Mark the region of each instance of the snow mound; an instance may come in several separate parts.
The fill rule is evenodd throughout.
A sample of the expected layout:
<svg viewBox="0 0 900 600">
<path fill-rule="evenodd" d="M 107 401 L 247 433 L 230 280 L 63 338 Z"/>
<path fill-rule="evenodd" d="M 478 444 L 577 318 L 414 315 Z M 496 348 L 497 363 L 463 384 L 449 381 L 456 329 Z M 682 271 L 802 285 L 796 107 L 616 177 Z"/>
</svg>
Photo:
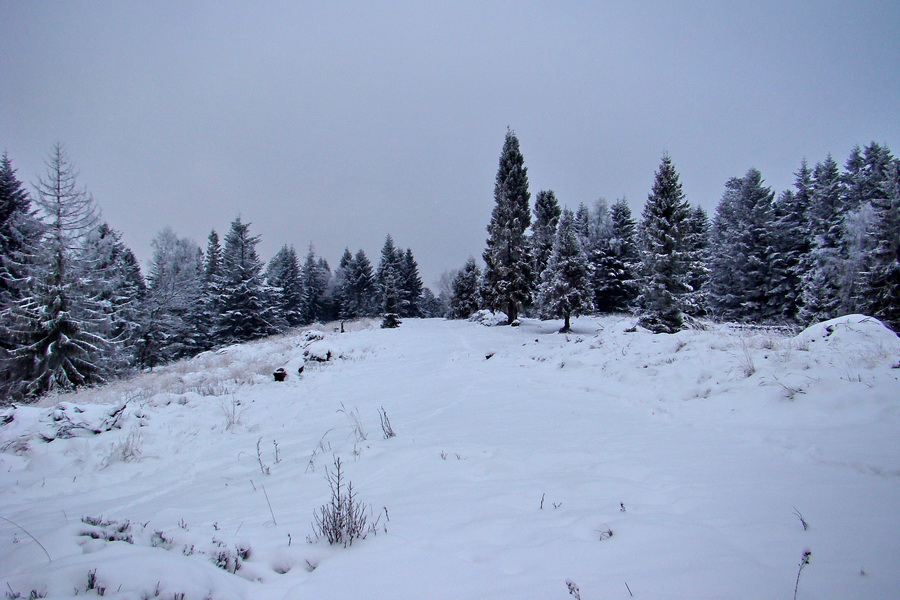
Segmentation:
<svg viewBox="0 0 900 600">
<path fill-rule="evenodd" d="M 506 315 L 488 310 L 484 309 L 475 313 L 467 320 L 478 323 L 485 326 L 497 326 L 506 323 L 507 319 Z"/>
<path fill-rule="evenodd" d="M 858 314 L 851 314 L 812 325 L 798 334 L 795 339 L 799 344 L 808 345 L 810 350 L 817 349 L 847 355 L 860 352 L 871 358 L 878 357 L 897 365 L 897 359 L 900 359 L 900 338 L 876 318 Z"/>
</svg>

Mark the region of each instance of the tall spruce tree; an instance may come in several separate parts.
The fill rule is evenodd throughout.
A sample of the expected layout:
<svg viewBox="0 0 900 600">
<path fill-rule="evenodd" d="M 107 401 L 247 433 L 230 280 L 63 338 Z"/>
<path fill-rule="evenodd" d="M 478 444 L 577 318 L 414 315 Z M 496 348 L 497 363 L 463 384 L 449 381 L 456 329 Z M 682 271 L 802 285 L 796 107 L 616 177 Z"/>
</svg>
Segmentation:
<svg viewBox="0 0 900 600">
<path fill-rule="evenodd" d="M 866 308 L 867 312 L 880 319 L 900 334 L 900 160 L 894 160 L 889 166 L 881 187 L 880 198 L 875 198 L 874 205 L 877 218 L 873 233 L 876 244 L 871 257 L 865 286 Z"/>
<path fill-rule="evenodd" d="M 200 340 L 207 332 L 198 331 L 195 318 L 202 299 L 201 265 L 197 244 L 186 238 L 179 238 L 171 228 L 166 227 L 155 236 L 152 242 L 153 252 L 148 279 L 148 286 L 139 336 L 137 359 L 139 366 L 149 368 L 193 354 L 201 345 Z"/>
<path fill-rule="evenodd" d="M 10 329 L 14 321 L 14 303 L 22 298 L 29 283 L 30 263 L 39 256 L 37 248 L 42 232 L 42 225 L 33 214 L 30 197 L 23 184 L 18 179 L 8 155 L 4 154 L 0 162 L 0 396 L 12 397 L 14 388 L 19 384 L 17 369 L 11 353 L 18 344 Z"/>
<path fill-rule="evenodd" d="M 276 307 L 281 317 L 288 327 L 296 327 L 302 323 L 301 309 L 303 302 L 303 288 L 298 255 L 293 246 L 284 245 L 270 261 L 265 274 L 266 283 L 272 292 Z"/>
<path fill-rule="evenodd" d="M 421 305 L 423 289 L 423 284 L 419 275 L 418 266 L 411 249 L 407 249 L 399 262 L 398 276 L 400 309 L 399 313 L 400 317 L 422 317 Z"/>
<path fill-rule="evenodd" d="M 500 158 L 494 192 L 495 203 L 488 229 L 489 235 L 483 257 L 485 262 L 483 298 L 488 309 L 504 311 L 509 325 L 517 322 L 520 308 L 531 300 L 533 282 L 532 265 L 528 242 L 525 233 L 530 225 L 529 195 L 527 173 L 519 146 L 519 140 L 512 131 L 508 129 Z"/>
<path fill-rule="evenodd" d="M 561 214 L 561 210 L 553 190 L 541 190 L 535 198 L 534 217 L 530 241 L 534 263 L 533 270 L 535 277 L 539 278 L 546 267 L 550 257 L 555 236 Z"/>
<path fill-rule="evenodd" d="M 105 362 L 113 371 L 124 371 L 135 362 L 138 342 L 144 316 L 143 304 L 146 293 L 146 285 L 136 257 L 121 239 L 122 235 L 104 222 L 99 227 L 89 233 L 76 261 L 82 286 L 104 314 L 106 326 L 103 335 L 116 343 L 118 351 L 105 356 Z M 112 367 L 117 362 L 119 367 Z"/>
<path fill-rule="evenodd" d="M 378 288 L 373 270 L 372 264 L 363 250 L 359 249 L 349 266 L 347 274 L 347 293 L 344 306 L 344 318 L 370 317 L 376 315 L 380 309 L 376 301 L 379 296 Z"/>
<path fill-rule="evenodd" d="M 15 346 L 11 357 L 19 387 L 16 393 L 31 397 L 56 389 L 70 389 L 84 385 L 103 382 L 111 371 L 103 360 L 104 353 L 112 351 L 112 343 L 102 334 L 109 329 L 107 318 L 100 304 L 82 284 L 76 262 L 86 237 L 98 225 L 99 212 L 91 195 L 78 185 L 76 172 L 61 144 L 56 144 L 46 161 L 47 171 L 45 176 L 39 179 L 34 200 L 45 220 L 45 233 L 39 245 L 32 248 L 32 255 L 27 259 L 29 284 L 12 306 L 9 334 Z"/>
<path fill-rule="evenodd" d="M 302 296 L 300 306 L 300 315 L 301 323 L 308 324 L 325 319 L 325 297 L 328 286 L 330 273 L 327 269 L 327 263 L 323 263 L 316 254 L 314 246 L 310 244 L 307 255 L 301 268 Z"/>
<path fill-rule="evenodd" d="M 707 314 L 708 308 L 708 297 L 707 284 L 710 274 L 709 264 L 710 260 L 710 222 L 706 211 L 700 205 L 691 209 L 687 227 L 688 269 L 687 284 L 692 290 L 685 295 L 685 312 L 692 316 L 703 316 Z"/>
<path fill-rule="evenodd" d="M 615 202 L 609 210 L 608 223 L 608 233 L 597 242 L 589 255 L 593 268 L 594 309 L 603 313 L 616 312 L 624 312 L 631 309 L 637 294 L 636 268 L 638 263 L 638 256 L 635 236 L 636 226 L 626 200 L 624 198 Z"/>
<path fill-rule="evenodd" d="M 221 341 L 217 339 L 217 324 L 220 312 L 219 302 L 222 290 L 222 271 L 223 251 L 218 233 L 213 228 L 207 239 L 207 247 L 202 260 L 200 279 L 200 297 L 195 309 L 194 319 L 196 323 L 198 346 L 198 351 L 202 351 L 212 349 Z"/>
<path fill-rule="evenodd" d="M 591 269 L 582 247 L 582 241 L 575 217 L 571 211 L 565 208 L 562 212 L 550 259 L 541 277 L 542 281 L 538 293 L 538 301 L 543 315 L 550 318 L 563 317 L 564 323 L 561 332 L 570 331 L 570 319 L 572 315 L 579 316 L 593 309 L 593 290 L 591 284 Z"/>
<path fill-rule="evenodd" d="M 811 249 L 803 264 L 803 305 L 800 318 L 807 323 L 839 317 L 841 305 L 842 255 L 843 221 L 846 210 L 844 186 L 836 163 L 829 154 L 824 163 L 816 164 L 812 174 L 812 190 L 809 208 L 807 212 L 811 239 Z"/>
<path fill-rule="evenodd" d="M 743 177 L 730 180 L 717 212 L 713 229 L 710 272 L 709 301 L 712 312 L 720 318 L 742 322 L 774 322 L 782 319 L 780 300 L 773 295 L 772 286 L 776 281 L 773 272 L 776 256 L 774 243 L 775 217 L 773 206 L 773 192 L 763 185 L 762 174 L 752 167 Z"/>
<path fill-rule="evenodd" d="M 785 321 L 796 321 L 802 306 L 803 276 L 803 266 L 805 258 L 809 253 L 811 245 L 811 237 L 807 212 L 811 196 L 812 180 L 811 171 L 804 159 L 795 175 L 795 190 L 785 190 L 774 204 L 775 220 L 773 243 L 776 257 L 773 269 L 775 279 L 771 288 L 773 296 L 780 304 L 780 313 Z"/>
<path fill-rule="evenodd" d="M 243 223 L 239 216 L 231 224 L 230 230 L 225 239 L 222 268 L 222 288 L 219 303 L 221 314 L 217 324 L 218 339 L 225 343 L 231 343 L 248 341 L 277 333 L 283 325 L 268 295 L 263 276 L 263 264 L 255 250 L 260 238 L 249 233 L 249 223 Z"/>
<path fill-rule="evenodd" d="M 656 333 L 674 333 L 684 328 L 681 297 L 691 290 L 684 281 L 688 274 L 689 261 L 686 230 L 689 217 L 689 207 L 684 197 L 678 174 L 669 156 L 665 154 L 655 176 L 653 187 L 643 211 L 640 230 L 641 270 L 641 290 L 638 302 L 642 312 L 638 324 Z"/>
<path fill-rule="evenodd" d="M 353 318 L 348 315 L 347 309 L 350 292 L 350 281 L 353 259 L 353 255 L 346 246 L 334 274 L 334 299 L 337 305 L 337 317 L 341 319 Z"/>
<path fill-rule="evenodd" d="M 400 269 L 403 254 L 396 246 L 392 236 L 388 234 L 382 247 L 379 262 L 375 273 L 376 283 L 378 291 L 378 306 L 383 305 L 385 290 L 389 282 L 387 277 L 388 269 L 393 270 L 393 276 L 396 277 Z M 397 284 L 396 279 L 393 284 Z"/>
<path fill-rule="evenodd" d="M 381 324 L 381 328 L 397 328 L 401 323 L 398 312 L 400 307 L 399 293 L 397 283 L 400 276 L 392 264 L 387 264 L 382 274 L 382 312 L 383 318 Z"/>
<path fill-rule="evenodd" d="M 480 309 L 480 291 L 481 271 L 474 258 L 470 257 L 462 268 L 452 280 L 452 293 L 450 301 L 450 319 L 467 319 Z"/>
<path fill-rule="evenodd" d="M 871 269 L 871 262 L 878 242 L 872 234 L 878 227 L 879 216 L 876 207 L 877 202 L 884 197 L 884 187 L 893 158 L 888 148 L 872 141 L 861 153 L 858 146 L 853 150 L 842 175 L 843 189 L 845 194 L 840 256 L 839 306 L 837 310 L 840 314 L 864 312 L 868 304 L 867 275 Z"/>
</svg>

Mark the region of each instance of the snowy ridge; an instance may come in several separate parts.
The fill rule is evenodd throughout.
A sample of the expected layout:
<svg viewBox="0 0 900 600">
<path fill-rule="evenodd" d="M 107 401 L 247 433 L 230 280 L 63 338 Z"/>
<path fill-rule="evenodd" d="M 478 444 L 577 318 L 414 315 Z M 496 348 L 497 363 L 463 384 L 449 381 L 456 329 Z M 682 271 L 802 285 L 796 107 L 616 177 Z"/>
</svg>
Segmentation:
<svg viewBox="0 0 900 600">
<path fill-rule="evenodd" d="M 384 330 L 361 322 L 342 335 L 331 330 L 285 336 L 205 354 L 114 385 L 54 398 L 52 406 L 16 407 L 0 414 L 0 518 L 0 568 L 0 584 L 8 593 L 56 598 L 103 594 L 115 598 L 255 599 L 276 598 L 571 598 L 567 581 L 577 584 L 581 598 L 790 598 L 804 549 L 813 552 L 799 583 L 798 598 L 887 598 L 900 596 L 900 520 L 895 511 L 900 502 L 900 339 L 873 318 L 851 315 L 816 325 L 796 335 L 716 326 L 654 336 L 625 317 L 574 318 L 572 333 L 558 335 L 559 321 L 522 320 L 521 327 L 487 327 L 475 322 L 406 319 L 400 329 Z M 315 538 L 312 513 L 330 499 L 326 473 L 338 458 L 375 528 L 347 549 Z M 379 411 L 387 414 L 398 436 L 384 439 Z M 288 374 L 286 382 L 274 383 L 271 373 L 281 366 Z"/>
</svg>

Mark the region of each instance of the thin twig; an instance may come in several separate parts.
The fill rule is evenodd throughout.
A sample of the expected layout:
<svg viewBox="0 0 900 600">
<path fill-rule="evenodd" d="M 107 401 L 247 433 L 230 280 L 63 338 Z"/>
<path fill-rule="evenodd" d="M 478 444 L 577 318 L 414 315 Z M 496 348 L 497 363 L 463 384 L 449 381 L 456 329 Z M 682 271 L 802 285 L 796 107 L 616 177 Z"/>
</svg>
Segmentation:
<svg viewBox="0 0 900 600">
<path fill-rule="evenodd" d="M 1 519 L 17 527 L 27 534 L 31 539 L 37 543 L 47 556 L 49 561 L 52 562 L 52 558 L 49 553 L 43 545 L 29 532 L 25 528 L 9 519 L 4 517 L 0 516 L 0 520 Z"/>
<path fill-rule="evenodd" d="M 275 525 L 277 525 L 277 522 L 268 497 L 264 484 L 261 484 L 262 489 L 264 493 L 272 518 L 274 526 Z"/>
</svg>

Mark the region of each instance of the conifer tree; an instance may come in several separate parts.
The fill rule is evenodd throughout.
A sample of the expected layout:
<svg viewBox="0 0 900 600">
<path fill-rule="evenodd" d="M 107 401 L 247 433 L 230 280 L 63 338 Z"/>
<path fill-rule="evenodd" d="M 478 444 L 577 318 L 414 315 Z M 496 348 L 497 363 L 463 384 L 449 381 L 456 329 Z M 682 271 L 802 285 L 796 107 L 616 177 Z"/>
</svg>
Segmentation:
<svg viewBox="0 0 900 600">
<path fill-rule="evenodd" d="M 382 313 L 383 317 L 381 325 L 382 328 L 397 328 L 401 323 L 398 312 L 400 304 L 397 282 L 398 278 L 398 273 L 391 264 L 387 264 L 382 274 L 383 279 L 382 288 Z"/>
<path fill-rule="evenodd" d="M 15 302 L 22 298 L 29 283 L 28 274 L 33 260 L 38 257 L 37 246 L 42 233 L 42 225 L 33 214 L 29 195 L 17 177 L 9 156 L 5 153 L 0 161 L 0 394 L 13 395 L 11 387 L 18 385 L 18 372 L 11 353 L 18 345 L 10 328 L 13 324 Z"/>
<path fill-rule="evenodd" d="M 670 157 L 665 154 L 656 173 L 653 187 L 643 211 L 640 232 L 642 285 L 638 301 L 642 311 L 638 324 L 656 333 L 674 333 L 684 327 L 681 298 L 690 289 L 685 282 L 688 272 L 689 260 L 686 244 L 686 229 L 689 216 L 689 206 L 685 200 L 679 178 Z"/>
<path fill-rule="evenodd" d="M 134 362 L 138 340 L 143 320 L 143 303 L 146 292 L 146 285 L 137 260 L 133 253 L 121 240 L 121 233 L 114 230 L 106 223 L 101 223 L 99 227 L 88 234 L 85 244 L 78 254 L 76 262 L 82 286 L 104 314 L 106 326 L 103 335 L 116 343 L 120 351 L 106 356 L 105 361 L 113 371 L 123 371 Z M 119 368 L 112 369 L 113 362 L 118 362 Z"/>
<path fill-rule="evenodd" d="M 56 389 L 70 389 L 84 385 L 103 382 L 110 372 L 102 360 L 104 353 L 112 350 L 112 344 L 102 333 L 109 328 L 106 317 L 99 304 L 82 285 L 76 265 L 76 259 L 87 235 L 98 225 L 99 213 L 91 195 L 83 188 L 78 186 L 76 172 L 61 144 L 57 144 L 46 161 L 47 173 L 37 184 L 35 202 L 46 219 L 43 239 L 28 259 L 30 284 L 11 307 L 11 322 L 8 332 L 15 345 L 11 358 L 20 385 L 18 393 L 33 396 Z"/>
<path fill-rule="evenodd" d="M 565 208 L 562 212 L 551 255 L 548 265 L 542 275 L 542 281 L 538 294 L 538 300 L 543 315 L 547 317 L 561 317 L 565 320 L 561 332 L 570 331 L 570 319 L 572 315 L 578 316 L 589 312 L 593 307 L 592 299 L 591 270 L 584 252 L 575 217 L 571 211 Z"/>
<path fill-rule="evenodd" d="M 604 313 L 615 312 L 624 312 L 631 309 L 637 294 L 636 270 L 638 263 L 638 257 L 635 232 L 636 226 L 626 200 L 622 198 L 613 204 L 609 212 L 609 234 L 596 245 L 589 256 L 593 269 L 594 307 L 596 311 Z"/>
<path fill-rule="evenodd" d="M 316 255 L 314 246 L 310 244 L 306 258 L 301 269 L 302 295 L 300 310 L 301 323 L 308 324 L 324 319 L 325 314 L 325 297 L 329 281 L 330 274 L 327 268 L 327 263 L 323 263 Z"/>
<path fill-rule="evenodd" d="M 881 197 L 876 199 L 874 203 L 877 218 L 873 235 L 876 245 L 872 254 L 866 282 L 866 308 L 868 312 L 888 325 L 896 332 L 900 333 L 900 161 L 893 160 L 882 183 Z"/>
<path fill-rule="evenodd" d="M 841 292 L 843 219 L 846 211 L 845 194 L 838 166 L 829 154 L 824 163 L 817 164 L 812 173 L 813 182 L 809 208 L 807 212 L 811 237 L 811 249 L 803 264 L 803 306 L 800 318 L 807 323 L 839 317 Z"/>
<path fill-rule="evenodd" d="M 400 260 L 398 274 L 400 307 L 399 316 L 404 317 L 418 317 L 422 316 L 421 306 L 423 286 L 418 270 L 418 266 L 411 249 L 407 249 Z"/>
<path fill-rule="evenodd" d="M 221 341 L 217 339 L 217 327 L 220 311 L 219 301 L 222 293 L 222 271 L 223 251 L 217 231 L 212 229 L 207 239 L 207 247 L 202 259 L 199 287 L 199 298 L 193 319 L 196 324 L 198 345 L 197 350 L 202 351 L 212 349 Z"/>
<path fill-rule="evenodd" d="M 889 167 L 893 159 L 888 148 L 872 141 L 861 154 L 858 145 L 852 152 L 842 177 L 843 187 L 845 193 L 840 255 L 840 280 L 837 286 L 839 294 L 838 313 L 847 314 L 865 311 L 868 304 L 867 291 L 867 274 L 871 269 L 871 261 L 878 243 L 872 234 L 878 227 L 878 212 L 875 206 L 883 197 Z"/>
<path fill-rule="evenodd" d="M 558 202 L 552 190 L 543 190 L 538 193 L 535 200 L 534 213 L 534 220 L 532 226 L 532 233 L 530 241 L 534 263 L 533 272 L 538 279 L 546 267 L 549 260 L 561 212 Z"/>
<path fill-rule="evenodd" d="M 386 288 L 388 284 L 388 269 L 393 270 L 393 275 L 396 279 L 398 275 L 403 257 L 403 252 L 396 248 L 392 235 L 388 234 L 385 239 L 381 252 L 379 262 L 375 274 L 376 283 L 378 295 L 377 302 L 380 307 L 384 304 L 384 296 Z M 392 283 L 396 286 L 398 282 L 396 280 Z"/>
<path fill-rule="evenodd" d="M 581 202 L 574 215 L 573 227 L 580 239 L 582 247 L 586 249 L 592 247 L 597 238 L 596 232 L 596 228 L 592 226 L 592 216 L 590 210 L 585 203 Z M 600 215 L 597 215 L 599 221 Z"/>
<path fill-rule="evenodd" d="M 31 210 L 31 201 L 28 193 L 17 177 L 8 155 L 4 154 L 0 160 L 0 310 L 9 306 L 10 302 L 20 296 L 15 291 L 16 282 L 25 278 L 25 268 L 22 262 L 30 255 L 40 236 L 42 228 Z"/>
<path fill-rule="evenodd" d="M 474 258 L 470 257 L 463 268 L 457 273 L 452 282 L 452 294 L 450 302 L 450 319 L 467 319 L 479 310 L 480 300 L 480 291 L 481 271 Z"/>
<path fill-rule="evenodd" d="M 283 326 L 268 296 L 263 277 L 263 265 L 255 250 L 260 238 L 249 234 L 249 223 L 244 224 L 238 216 L 231 224 L 231 228 L 225 239 L 222 268 L 222 288 L 219 304 L 221 313 L 217 326 L 217 339 L 225 343 L 243 342 L 274 334 Z"/>
<path fill-rule="evenodd" d="M 710 260 L 709 246 L 710 240 L 710 223 L 706 211 L 700 205 L 691 209 L 687 224 L 688 272 L 686 283 L 692 290 L 685 295 L 685 312 L 693 317 L 706 315 L 708 309 L 707 284 L 710 274 L 709 264 Z"/>
<path fill-rule="evenodd" d="M 207 332 L 198 332 L 195 320 L 196 312 L 201 303 L 201 265 L 197 244 L 186 238 L 179 238 L 171 228 L 165 227 L 152 241 L 153 251 L 142 324 L 140 331 L 137 358 L 139 366 L 149 368 L 189 355 L 202 346 L 201 339 Z"/>
<path fill-rule="evenodd" d="M 338 318 L 342 319 L 353 318 L 348 313 L 348 302 L 350 295 L 350 279 L 352 271 L 353 256 L 348 247 L 345 248 L 334 274 L 334 299 L 337 305 Z"/>
<path fill-rule="evenodd" d="M 729 181 L 713 226 L 710 273 L 709 300 L 711 311 L 721 318 L 743 322 L 775 322 L 782 318 L 779 300 L 773 296 L 771 287 L 776 279 L 772 271 L 776 256 L 774 244 L 775 218 L 772 202 L 774 193 L 767 187 L 763 186 L 761 173 L 752 167 L 743 178 L 735 178 Z"/>
<path fill-rule="evenodd" d="M 424 318 L 437 318 L 446 316 L 447 311 L 447 307 L 428 287 L 424 287 L 422 293 L 420 307 L 421 316 Z"/>
<path fill-rule="evenodd" d="M 293 246 L 284 245 L 271 260 L 265 274 L 266 284 L 270 288 L 275 305 L 281 317 L 288 327 L 296 327 L 302 323 L 303 289 L 299 259 Z"/>
<path fill-rule="evenodd" d="M 488 229 L 489 235 L 483 257 L 485 262 L 483 298 L 487 308 L 506 312 L 508 325 L 517 322 L 520 308 L 531 300 L 533 279 L 529 246 L 525 233 L 530 225 L 529 195 L 527 173 L 517 137 L 508 129 L 500 158 L 494 193 L 495 203 Z"/>
<path fill-rule="evenodd" d="M 804 262 L 810 251 L 811 245 L 811 236 L 807 212 L 812 194 L 812 172 L 804 159 L 795 175 L 794 191 L 788 190 L 781 194 L 774 206 L 775 220 L 773 243 L 776 257 L 773 269 L 775 279 L 771 287 L 773 296 L 780 304 L 779 312 L 785 321 L 797 321 L 802 306 L 803 278 Z"/>
<path fill-rule="evenodd" d="M 347 273 L 347 293 L 344 306 L 344 318 L 370 317 L 378 313 L 379 309 L 377 304 L 378 292 L 377 286 L 371 263 L 363 250 L 359 249 L 350 264 Z"/>
</svg>

